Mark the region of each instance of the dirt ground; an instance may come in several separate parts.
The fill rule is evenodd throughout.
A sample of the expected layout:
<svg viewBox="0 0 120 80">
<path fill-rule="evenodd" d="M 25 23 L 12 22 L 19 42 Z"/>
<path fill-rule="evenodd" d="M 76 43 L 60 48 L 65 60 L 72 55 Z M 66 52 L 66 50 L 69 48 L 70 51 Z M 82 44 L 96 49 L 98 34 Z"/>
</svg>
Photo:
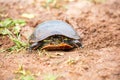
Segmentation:
<svg viewBox="0 0 120 80">
<path fill-rule="evenodd" d="M 53 51 L 45 52 L 46 54 L 54 56 L 52 57 L 46 55 L 42 55 L 36 51 L 31 52 L 30 54 L 29 52 L 24 50 L 14 54 L 10 54 L 6 52 L 2 53 L 0 53 L 0 80 L 13 80 L 16 76 L 14 72 L 19 68 L 19 65 L 23 65 L 24 69 L 31 71 L 31 73 L 36 74 L 40 74 L 36 76 L 36 80 L 44 80 L 44 76 L 48 74 L 60 75 L 57 79 L 58 80 L 120 80 L 120 1 L 118 0 L 108 0 L 102 3 L 94 3 L 89 1 L 81 0 L 74 0 L 73 2 L 65 3 L 63 4 L 67 6 L 67 8 L 65 9 L 60 9 L 50 8 L 50 10 L 45 9 L 40 5 L 42 4 L 41 0 L 0 0 L 0 20 L 10 17 L 14 19 L 24 19 L 27 21 L 27 25 L 25 26 L 34 27 L 38 24 L 44 21 L 49 20 L 53 20 L 57 19 L 65 21 L 73 26 L 76 31 L 77 31 L 81 38 L 84 48 L 78 49 L 73 50 L 68 52 L 60 51 Z M 2 44 L 0 48 L 5 48 L 11 46 L 13 43 L 7 38 L 0 37 L 0 44 Z M 35 15 L 35 17 L 31 19 L 28 19 L 20 16 L 24 13 L 30 13 Z M 74 60 L 74 63 L 68 64 L 69 59 Z"/>
</svg>

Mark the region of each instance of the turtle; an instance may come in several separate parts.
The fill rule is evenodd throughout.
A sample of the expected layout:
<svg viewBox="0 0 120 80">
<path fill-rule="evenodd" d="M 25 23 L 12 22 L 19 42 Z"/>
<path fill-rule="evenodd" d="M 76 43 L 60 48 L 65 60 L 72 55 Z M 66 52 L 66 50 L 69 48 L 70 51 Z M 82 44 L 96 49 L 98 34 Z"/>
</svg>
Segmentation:
<svg viewBox="0 0 120 80">
<path fill-rule="evenodd" d="M 29 39 L 29 41 L 30 47 L 29 45 L 29 50 L 35 50 L 39 48 L 42 50 L 70 50 L 78 47 L 82 47 L 81 40 L 80 42 L 80 37 L 70 24 L 67 23 L 61 20 L 48 20 L 50 21 L 46 21 L 37 25 L 35 29 L 31 35 Z"/>
</svg>

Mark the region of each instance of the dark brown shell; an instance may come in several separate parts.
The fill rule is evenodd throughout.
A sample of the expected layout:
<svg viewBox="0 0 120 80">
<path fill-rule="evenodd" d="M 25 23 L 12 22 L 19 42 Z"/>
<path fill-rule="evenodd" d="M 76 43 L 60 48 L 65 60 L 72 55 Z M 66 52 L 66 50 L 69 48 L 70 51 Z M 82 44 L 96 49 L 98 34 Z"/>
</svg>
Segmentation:
<svg viewBox="0 0 120 80">
<path fill-rule="evenodd" d="M 42 23 L 37 26 L 30 38 L 30 40 L 34 41 L 35 42 L 41 41 L 47 38 L 48 37 L 52 36 L 53 35 L 62 35 L 72 39 L 77 39 L 77 40 L 81 38 L 79 36 L 74 29 L 68 24 L 60 20 L 49 20 L 51 21 L 47 21 Z"/>
</svg>

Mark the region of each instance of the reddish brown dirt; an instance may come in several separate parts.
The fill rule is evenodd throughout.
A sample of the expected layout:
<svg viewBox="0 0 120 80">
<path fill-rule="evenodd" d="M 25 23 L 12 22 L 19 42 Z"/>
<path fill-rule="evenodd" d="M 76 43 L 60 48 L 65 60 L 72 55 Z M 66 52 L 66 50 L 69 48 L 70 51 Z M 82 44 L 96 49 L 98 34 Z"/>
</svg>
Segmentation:
<svg viewBox="0 0 120 80">
<path fill-rule="evenodd" d="M 55 74 L 59 75 L 58 80 L 120 80 L 120 1 L 118 0 L 109 0 L 105 2 L 100 4 L 101 3 L 94 4 L 88 1 L 82 1 L 76 0 L 75 2 L 71 2 L 65 5 L 69 8 L 65 10 L 61 9 L 52 9 L 48 11 L 40 6 L 41 2 L 40 1 L 42 0 L 31 0 L 27 2 L 26 3 L 27 0 L 16 1 L 6 0 L 8 1 L 1 0 L 0 3 L 1 6 L 0 11 L 0 19 L 3 19 L 8 17 L 15 18 L 21 18 L 26 20 L 28 24 L 27 25 L 27 26 L 34 27 L 39 23 L 40 23 L 47 20 L 59 19 L 67 22 L 72 25 L 81 37 L 84 48 L 80 49 L 76 49 L 72 51 L 67 52 L 59 51 L 45 52 L 48 54 L 53 56 L 54 57 L 50 57 L 46 55 L 39 56 L 37 51 L 34 51 L 34 52 L 30 54 L 26 51 L 22 51 L 16 54 L 10 54 L 6 52 L 4 53 L 0 53 L 0 80 L 10 80 L 14 79 L 16 75 L 14 73 L 22 63 L 23 67 L 27 70 L 29 70 L 34 74 L 40 73 L 39 74 L 36 78 L 38 80 L 44 80 L 44 76 L 48 74 Z M 0 48 L 5 48 L 10 46 L 14 44 L 6 38 L 4 38 L 0 37 Z M 35 15 L 35 18 L 31 19 L 23 18 L 21 16 L 22 13 L 31 13 Z M 75 62 L 75 63 L 71 65 L 70 66 L 67 62 L 70 58 L 76 61 Z"/>
</svg>

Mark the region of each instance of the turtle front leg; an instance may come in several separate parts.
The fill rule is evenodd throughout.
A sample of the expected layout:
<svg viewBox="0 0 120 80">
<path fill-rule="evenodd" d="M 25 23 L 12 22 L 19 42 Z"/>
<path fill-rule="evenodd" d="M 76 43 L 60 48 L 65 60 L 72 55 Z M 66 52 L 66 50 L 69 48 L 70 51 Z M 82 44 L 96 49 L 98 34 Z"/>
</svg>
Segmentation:
<svg viewBox="0 0 120 80">
<path fill-rule="evenodd" d="M 72 40 L 72 42 L 70 42 L 74 45 L 72 46 L 79 48 L 77 47 L 83 48 L 83 47 L 80 41 L 78 40 Z"/>
</svg>

